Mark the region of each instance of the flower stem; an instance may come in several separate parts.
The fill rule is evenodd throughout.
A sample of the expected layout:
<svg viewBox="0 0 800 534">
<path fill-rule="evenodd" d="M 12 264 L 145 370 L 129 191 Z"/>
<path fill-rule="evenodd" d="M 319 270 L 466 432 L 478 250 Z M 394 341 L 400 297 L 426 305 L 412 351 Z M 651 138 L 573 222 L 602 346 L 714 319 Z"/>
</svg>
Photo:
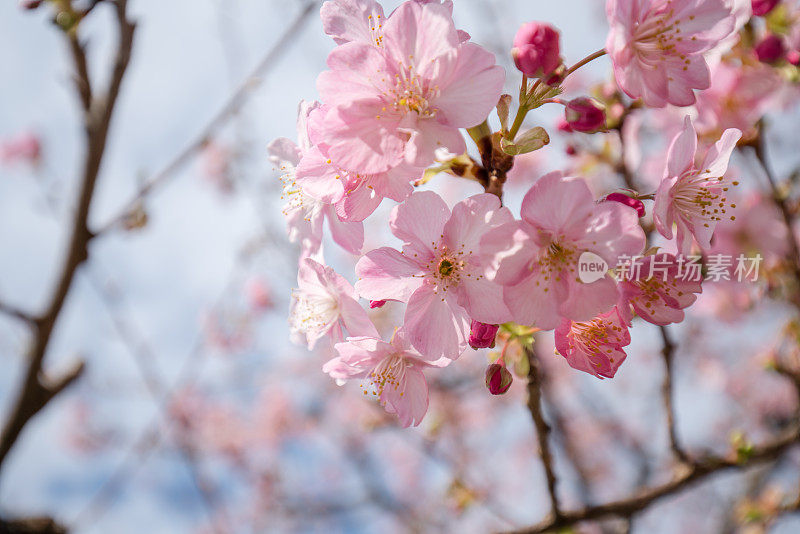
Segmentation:
<svg viewBox="0 0 800 534">
<path fill-rule="evenodd" d="M 600 49 L 581 60 L 569 68 L 565 74 L 564 78 L 565 78 L 578 69 L 582 67 L 592 61 L 606 54 L 606 49 Z"/>
</svg>

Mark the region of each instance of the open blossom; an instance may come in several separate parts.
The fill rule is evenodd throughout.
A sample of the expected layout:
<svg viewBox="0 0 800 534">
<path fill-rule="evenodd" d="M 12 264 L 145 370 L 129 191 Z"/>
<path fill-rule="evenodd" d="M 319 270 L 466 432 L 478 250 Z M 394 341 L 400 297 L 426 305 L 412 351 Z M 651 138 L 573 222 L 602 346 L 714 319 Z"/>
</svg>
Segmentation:
<svg viewBox="0 0 800 534">
<path fill-rule="evenodd" d="M 631 338 L 627 326 L 615 306 L 613 309 L 588 321 L 577 322 L 564 319 L 555 331 L 555 343 L 556 349 L 567 361 L 570 366 L 593 375 L 601 379 L 606 378 L 613 378 L 617 370 L 626 358 L 623 348 L 630 344 Z"/>
<path fill-rule="evenodd" d="M 360 222 L 374 212 L 384 197 L 400 202 L 408 197 L 414 189 L 410 182 L 422 175 L 424 169 L 414 167 L 403 163 L 384 172 L 375 174 L 365 174 L 349 171 L 339 166 L 324 152 L 326 145 L 320 141 L 305 152 L 296 170 L 295 176 L 304 193 L 326 204 L 333 204 L 340 219 L 344 221 Z M 314 124 L 314 118 L 325 113 L 325 107 L 314 109 L 309 123 Z"/>
<path fill-rule="evenodd" d="M 388 343 L 375 336 L 349 337 L 346 342 L 336 344 L 335 348 L 339 355 L 325 364 L 322 370 L 338 381 L 343 382 L 349 379 L 363 378 L 364 395 L 371 394 L 376 397 L 388 412 L 396 414 L 403 426 L 419 425 L 428 408 L 428 388 L 423 372 L 426 367 L 439 367 L 449 364 L 450 360 L 431 361 L 412 348 L 403 331 L 399 330 Z"/>
<path fill-rule="evenodd" d="M 350 283 L 331 268 L 323 265 L 310 258 L 301 261 L 298 272 L 298 289 L 293 291 L 289 322 L 292 335 L 295 340 L 304 336 L 309 349 L 313 349 L 317 341 L 327 335 L 335 341 L 344 340 L 343 327 L 351 336 L 368 335 L 377 335 L 377 331 L 358 301 L 354 290 Z"/>
<path fill-rule="evenodd" d="M 695 124 L 698 134 L 705 139 L 718 139 L 723 131 L 728 128 L 736 128 L 742 131 L 745 137 L 752 138 L 757 134 L 756 124 L 771 106 L 778 103 L 782 86 L 782 79 L 775 69 L 760 63 L 744 65 L 732 65 L 726 62 L 721 62 L 712 69 L 712 84 L 710 88 L 698 94 L 696 107 L 698 115 Z"/>
<path fill-rule="evenodd" d="M 459 128 L 472 127 L 484 120 L 499 99 L 504 80 L 503 69 L 495 65 L 494 56 L 476 44 L 464 42 L 454 26 L 450 10 L 444 5 L 434 2 L 424 3 L 412 0 L 404 3 L 382 25 L 382 38 L 379 47 L 354 40 L 338 46 L 328 57 L 329 70 L 319 76 L 317 86 L 325 104 L 330 107 L 321 123 L 320 137 L 328 145 L 326 154 L 341 167 L 363 174 L 382 173 L 404 162 L 417 167 L 424 167 L 433 162 L 435 150 L 442 147 L 459 155 L 467 149 Z"/>
<path fill-rule="evenodd" d="M 298 183 L 296 174 L 298 165 L 304 155 L 313 149 L 308 133 L 308 118 L 312 111 L 318 107 L 316 103 L 301 102 L 297 124 L 299 145 L 286 138 L 275 139 L 268 146 L 270 159 L 282 172 L 281 178 L 283 185 L 282 197 L 285 202 L 282 212 L 286 220 L 290 242 L 301 242 L 304 257 L 317 254 L 321 247 L 323 235 L 323 224 L 326 219 L 334 241 L 348 251 L 354 253 L 358 253 L 363 245 L 364 236 L 363 225 L 359 222 L 347 222 L 340 219 L 333 205 L 308 195 Z"/>
<path fill-rule="evenodd" d="M 695 102 L 694 89 L 706 89 L 710 86 L 709 68 L 704 54 L 735 32 L 736 24 L 732 3 L 720 0 L 608 0 L 606 8 L 611 29 L 605 47 L 611 57 L 618 85 L 632 98 L 642 98 L 647 106 L 662 107 L 668 104 L 687 107 Z"/>
<path fill-rule="evenodd" d="M 617 305 L 621 315 L 630 323 L 631 318 L 631 309 L 645 321 L 658 325 L 682 322 L 684 318 L 683 310 L 693 304 L 702 289 L 700 280 L 687 270 L 686 263 L 680 263 L 673 254 L 659 253 L 637 259 L 628 266 L 626 274 L 619 283 L 622 304 Z"/>
<path fill-rule="evenodd" d="M 350 42 L 358 42 L 379 47 L 383 46 L 383 27 L 387 18 L 384 13 L 383 7 L 376 0 L 330 0 L 323 3 L 320 13 L 325 33 L 332 37 L 337 44 L 344 44 Z M 452 0 L 415 0 L 419 4 L 433 3 L 442 4 L 452 15 L 453 5 Z M 459 30 L 461 41 L 469 40 L 469 35 Z"/>
<path fill-rule="evenodd" d="M 655 195 L 654 220 L 657 230 L 668 239 L 673 239 L 673 224 L 677 226 L 678 251 L 684 254 L 690 253 L 693 237 L 702 249 L 709 249 L 716 224 L 724 218 L 733 218 L 728 212 L 728 208 L 736 208 L 735 204 L 728 202 L 727 194 L 729 187 L 738 183 L 725 177 L 732 152 L 741 136 L 739 129 L 726 129 L 717 143 L 708 150 L 700 167 L 695 166 L 695 155 L 697 148 L 697 137 L 691 120 L 687 115 L 683 130 L 673 139 L 668 152 L 664 177 Z"/>
<path fill-rule="evenodd" d="M 504 300 L 516 322 L 547 330 L 555 328 L 564 317 L 581 322 L 608 310 L 617 302 L 618 294 L 615 281 L 609 274 L 589 283 L 582 282 L 578 276 L 579 259 L 584 252 L 596 254 L 610 266 L 614 266 L 621 255 L 637 255 L 644 249 L 645 239 L 635 210 L 616 202 L 595 203 L 587 184 L 583 180 L 564 177 L 559 173 L 551 173 L 539 179 L 523 198 L 520 220 L 506 224 L 486 234 L 481 243 L 485 253 L 493 253 L 495 257 L 493 267 L 495 282 L 504 286 Z"/>
<path fill-rule="evenodd" d="M 511 213 L 500 205 L 499 198 L 490 194 L 475 195 L 455 205 L 452 212 L 438 195 L 432 192 L 418 192 L 394 209 L 391 220 L 392 233 L 404 241 L 402 252 L 388 247 L 373 250 L 360 259 L 355 268 L 360 280 L 355 284 L 359 294 L 371 300 L 387 299 L 407 302 L 404 323 L 407 336 L 414 347 L 430 358 L 457 358 L 466 348 L 470 331 L 471 319 L 489 324 L 499 324 L 509 320 L 509 313 L 503 301 L 502 288 L 484 277 L 487 260 L 479 248 L 481 239 L 488 230 L 513 220 Z"/>
</svg>

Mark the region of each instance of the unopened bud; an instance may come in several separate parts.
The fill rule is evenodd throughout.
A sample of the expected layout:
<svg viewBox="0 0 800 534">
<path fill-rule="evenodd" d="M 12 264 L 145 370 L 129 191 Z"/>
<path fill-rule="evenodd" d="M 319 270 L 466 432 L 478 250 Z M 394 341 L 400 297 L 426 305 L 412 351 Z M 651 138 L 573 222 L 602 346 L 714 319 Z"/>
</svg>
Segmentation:
<svg viewBox="0 0 800 534">
<path fill-rule="evenodd" d="M 513 376 L 504 365 L 495 363 L 488 366 L 486 371 L 485 378 L 486 385 L 491 394 L 496 395 L 500 395 L 506 393 L 510 387 L 513 381 Z"/>
<path fill-rule="evenodd" d="M 499 325 L 488 324 L 473 320 L 471 323 L 471 327 L 469 339 L 469 344 L 473 349 L 488 348 L 493 348 L 495 344 L 495 338 L 499 329 Z"/>
<path fill-rule="evenodd" d="M 549 75 L 558 68 L 561 63 L 559 37 L 558 31 L 548 24 L 531 22 L 523 25 L 516 34 L 513 43 L 512 56 L 518 69 L 529 77 L 544 77 Z"/>
<path fill-rule="evenodd" d="M 20 0 L 19 4 L 22 9 L 31 10 L 36 9 L 42 4 L 43 0 Z"/>
<path fill-rule="evenodd" d="M 752 6 L 752 12 L 754 16 L 763 16 L 767 14 L 773 10 L 779 2 L 781 0 L 752 0 L 751 4 Z"/>
<path fill-rule="evenodd" d="M 386 304 L 386 300 L 370 300 L 369 305 L 370 309 L 380 308 L 384 306 Z"/>
<path fill-rule="evenodd" d="M 765 63 L 774 63 L 782 59 L 786 53 L 786 48 L 782 38 L 774 34 L 770 34 L 761 41 L 754 49 L 756 55 L 759 61 Z"/>
<path fill-rule="evenodd" d="M 786 54 L 786 58 L 789 63 L 795 66 L 796 66 L 800 65 L 800 51 L 796 50 L 791 50 Z"/>
<path fill-rule="evenodd" d="M 639 217 L 643 217 L 645 214 L 645 210 L 643 202 L 640 200 L 629 196 L 622 193 L 612 193 L 607 195 L 605 199 L 607 201 L 611 201 L 618 202 L 625 205 L 630 207 L 636 210 Z"/>
<path fill-rule="evenodd" d="M 566 104 L 565 113 L 565 119 L 569 126 L 575 131 L 586 133 L 594 133 L 605 129 L 606 122 L 605 109 L 603 105 L 595 99 L 587 97 L 581 97 L 570 101 Z"/>
</svg>

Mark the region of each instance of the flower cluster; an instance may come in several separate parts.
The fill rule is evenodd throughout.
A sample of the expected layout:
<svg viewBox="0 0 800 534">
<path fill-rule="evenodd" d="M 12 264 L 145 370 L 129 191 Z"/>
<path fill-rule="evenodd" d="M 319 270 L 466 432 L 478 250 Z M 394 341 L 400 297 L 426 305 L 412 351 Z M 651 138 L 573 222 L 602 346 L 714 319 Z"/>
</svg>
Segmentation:
<svg viewBox="0 0 800 534">
<path fill-rule="evenodd" d="M 565 106 L 564 132 L 609 135 L 622 130 L 622 118 L 636 107 L 690 106 L 698 102 L 695 92 L 710 87 L 710 70 L 749 16 L 725 0 L 607 0 L 607 11 L 611 28 L 605 48 L 568 68 L 562 63 L 559 32 L 545 23 L 525 23 L 515 39 L 509 57 L 523 74 L 516 116 L 511 120 L 513 98 L 501 93 L 506 79 L 494 56 L 454 26 L 451 1 L 407 0 L 388 16 L 374 0 L 330 0 L 321 9 L 323 28 L 336 44 L 316 85 L 322 101 L 300 104 L 297 143 L 281 138 L 269 145 L 273 160 L 281 169 L 290 239 L 301 244 L 300 268 L 290 318 L 291 331 L 310 347 L 326 337 L 337 354 L 322 369 L 339 382 L 361 378 L 364 394 L 375 398 L 405 426 L 419 424 L 428 410 L 426 373 L 449 366 L 468 349 L 492 348 L 500 340 L 505 348 L 487 371 L 486 384 L 492 394 L 503 394 L 512 384 L 503 359 L 508 343 L 524 341 L 529 351 L 533 332 L 554 330 L 556 350 L 571 367 L 604 379 L 613 377 L 625 359 L 634 317 L 660 326 L 680 321 L 701 290 L 701 282 L 679 278 L 676 255 L 647 248 L 656 231 L 681 254 L 710 250 L 716 226 L 735 220 L 735 181 L 728 177 L 728 162 L 743 133 L 738 128 L 725 129 L 712 144 L 699 137 L 688 115 L 671 143 L 659 184 L 647 193 L 628 188 L 596 196 L 592 185 L 575 172 L 555 171 L 540 177 L 532 175 L 517 216 L 502 203 L 504 182 L 516 158 L 544 147 L 550 138 L 541 127 L 520 131 L 528 113 L 548 103 Z M 562 101 L 558 98 L 570 73 L 607 53 L 613 64 L 617 84 L 632 101 L 614 91 Z M 438 173 L 475 180 L 487 191 L 450 204 L 431 187 L 415 191 Z M 323 221 L 327 220 L 331 238 L 346 251 L 358 255 L 353 286 L 324 262 Z M 366 310 L 404 302 L 402 321 L 385 342 Z M 630 280 L 609 267 L 634 256 L 645 266 L 658 262 L 664 276 Z M 387 227 L 400 243 L 363 252 L 366 219 L 374 216 L 369 228 Z M 372 215 L 385 197 L 395 202 L 387 222 Z M 496 106 L 501 129 L 493 133 L 487 117 Z M 579 270 L 585 261 L 604 266 L 587 276 Z"/>
</svg>

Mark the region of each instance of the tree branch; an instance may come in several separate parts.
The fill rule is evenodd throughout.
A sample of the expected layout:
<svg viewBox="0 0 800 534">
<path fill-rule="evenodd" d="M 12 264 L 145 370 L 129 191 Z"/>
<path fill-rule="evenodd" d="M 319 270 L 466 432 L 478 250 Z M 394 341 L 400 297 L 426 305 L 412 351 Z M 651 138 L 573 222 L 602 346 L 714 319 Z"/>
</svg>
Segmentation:
<svg viewBox="0 0 800 534">
<path fill-rule="evenodd" d="M 99 99 L 93 99 L 86 105 L 85 96 L 92 93 L 83 47 L 71 44 L 77 41 L 77 37 L 68 36 L 77 73 L 77 89 L 85 110 L 84 127 L 86 138 L 86 148 L 76 210 L 73 217 L 69 242 L 66 255 L 58 276 L 54 292 L 44 312 L 35 318 L 36 332 L 27 354 L 27 367 L 21 388 L 0 436 L 0 469 L 27 422 L 41 410 L 51 399 L 75 380 L 83 369 L 81 364 L 65 376 L 50 383 L 44 383 L 41 376 L 43 363 L 55 324 L 61 312 L 78 268 L 88 257 L 88 243 L 93 237 L 87 226 L 88 215 L 105 149 L 109 126 L 124 74 L 130 58 L 133 40 L 134 25 L 126 19 L 127 0 L 117 0 L 114 4 L 119 34 L 116 56 L 110 83 L 105 95 Z"/>
<path fill-rule="evenodd" d="M 662 354 L 665 367 L 664 377 L 662 385 L 662 397 L 667 423 L 670 446 L 671 450 L 678 460 L 684 463 L 688 461 L 688 457 L 684 450 L 680 447 L 676 432 L 676 422 L 672 382 L 672 363 L 676 347 L 669 335 L 667 328 L 664 326 L 659 326 L 663 342 Z"/>
<path fill-rule="evenodd" d="M 550 427 L 544 418 L 542 407 L 542 376 L 538 361 L 533 349 L 526 348 L 525 352 L 529 361 L 528 384 L 527 383 L 528 397 L 527 405 L 535 426 L 542 461 L 545 471 L 551 506 L 551 514 L 554 520 L 558 520 L 562 517 L 557 492 L 557 480 L 553 465 L 553 459 L 549 442 Z"/>
<path fill-rule="evenodd" d="M 785 435 L 759 447 L 755 447 L 746 459 L 742 459 L 710 456 L 692 463 L 671 481 L 655 487 L 643 489 L 629 498 L 611 502 L 602 505 L 586 507 L 578 510 L 562 512 L 560 516 L 550 517 L 539 524 L 512 532 L 520 534 L 537 534 L 566 528 L 585 521 L 615 517 L 629 519 L 662 498 L 672 495 L 697 484 L 717 473 L 734 468 L 744 468 L 777 459 L 785 452 L 800 441 L 800 431 L 795 429 Z"/>
</svg>

